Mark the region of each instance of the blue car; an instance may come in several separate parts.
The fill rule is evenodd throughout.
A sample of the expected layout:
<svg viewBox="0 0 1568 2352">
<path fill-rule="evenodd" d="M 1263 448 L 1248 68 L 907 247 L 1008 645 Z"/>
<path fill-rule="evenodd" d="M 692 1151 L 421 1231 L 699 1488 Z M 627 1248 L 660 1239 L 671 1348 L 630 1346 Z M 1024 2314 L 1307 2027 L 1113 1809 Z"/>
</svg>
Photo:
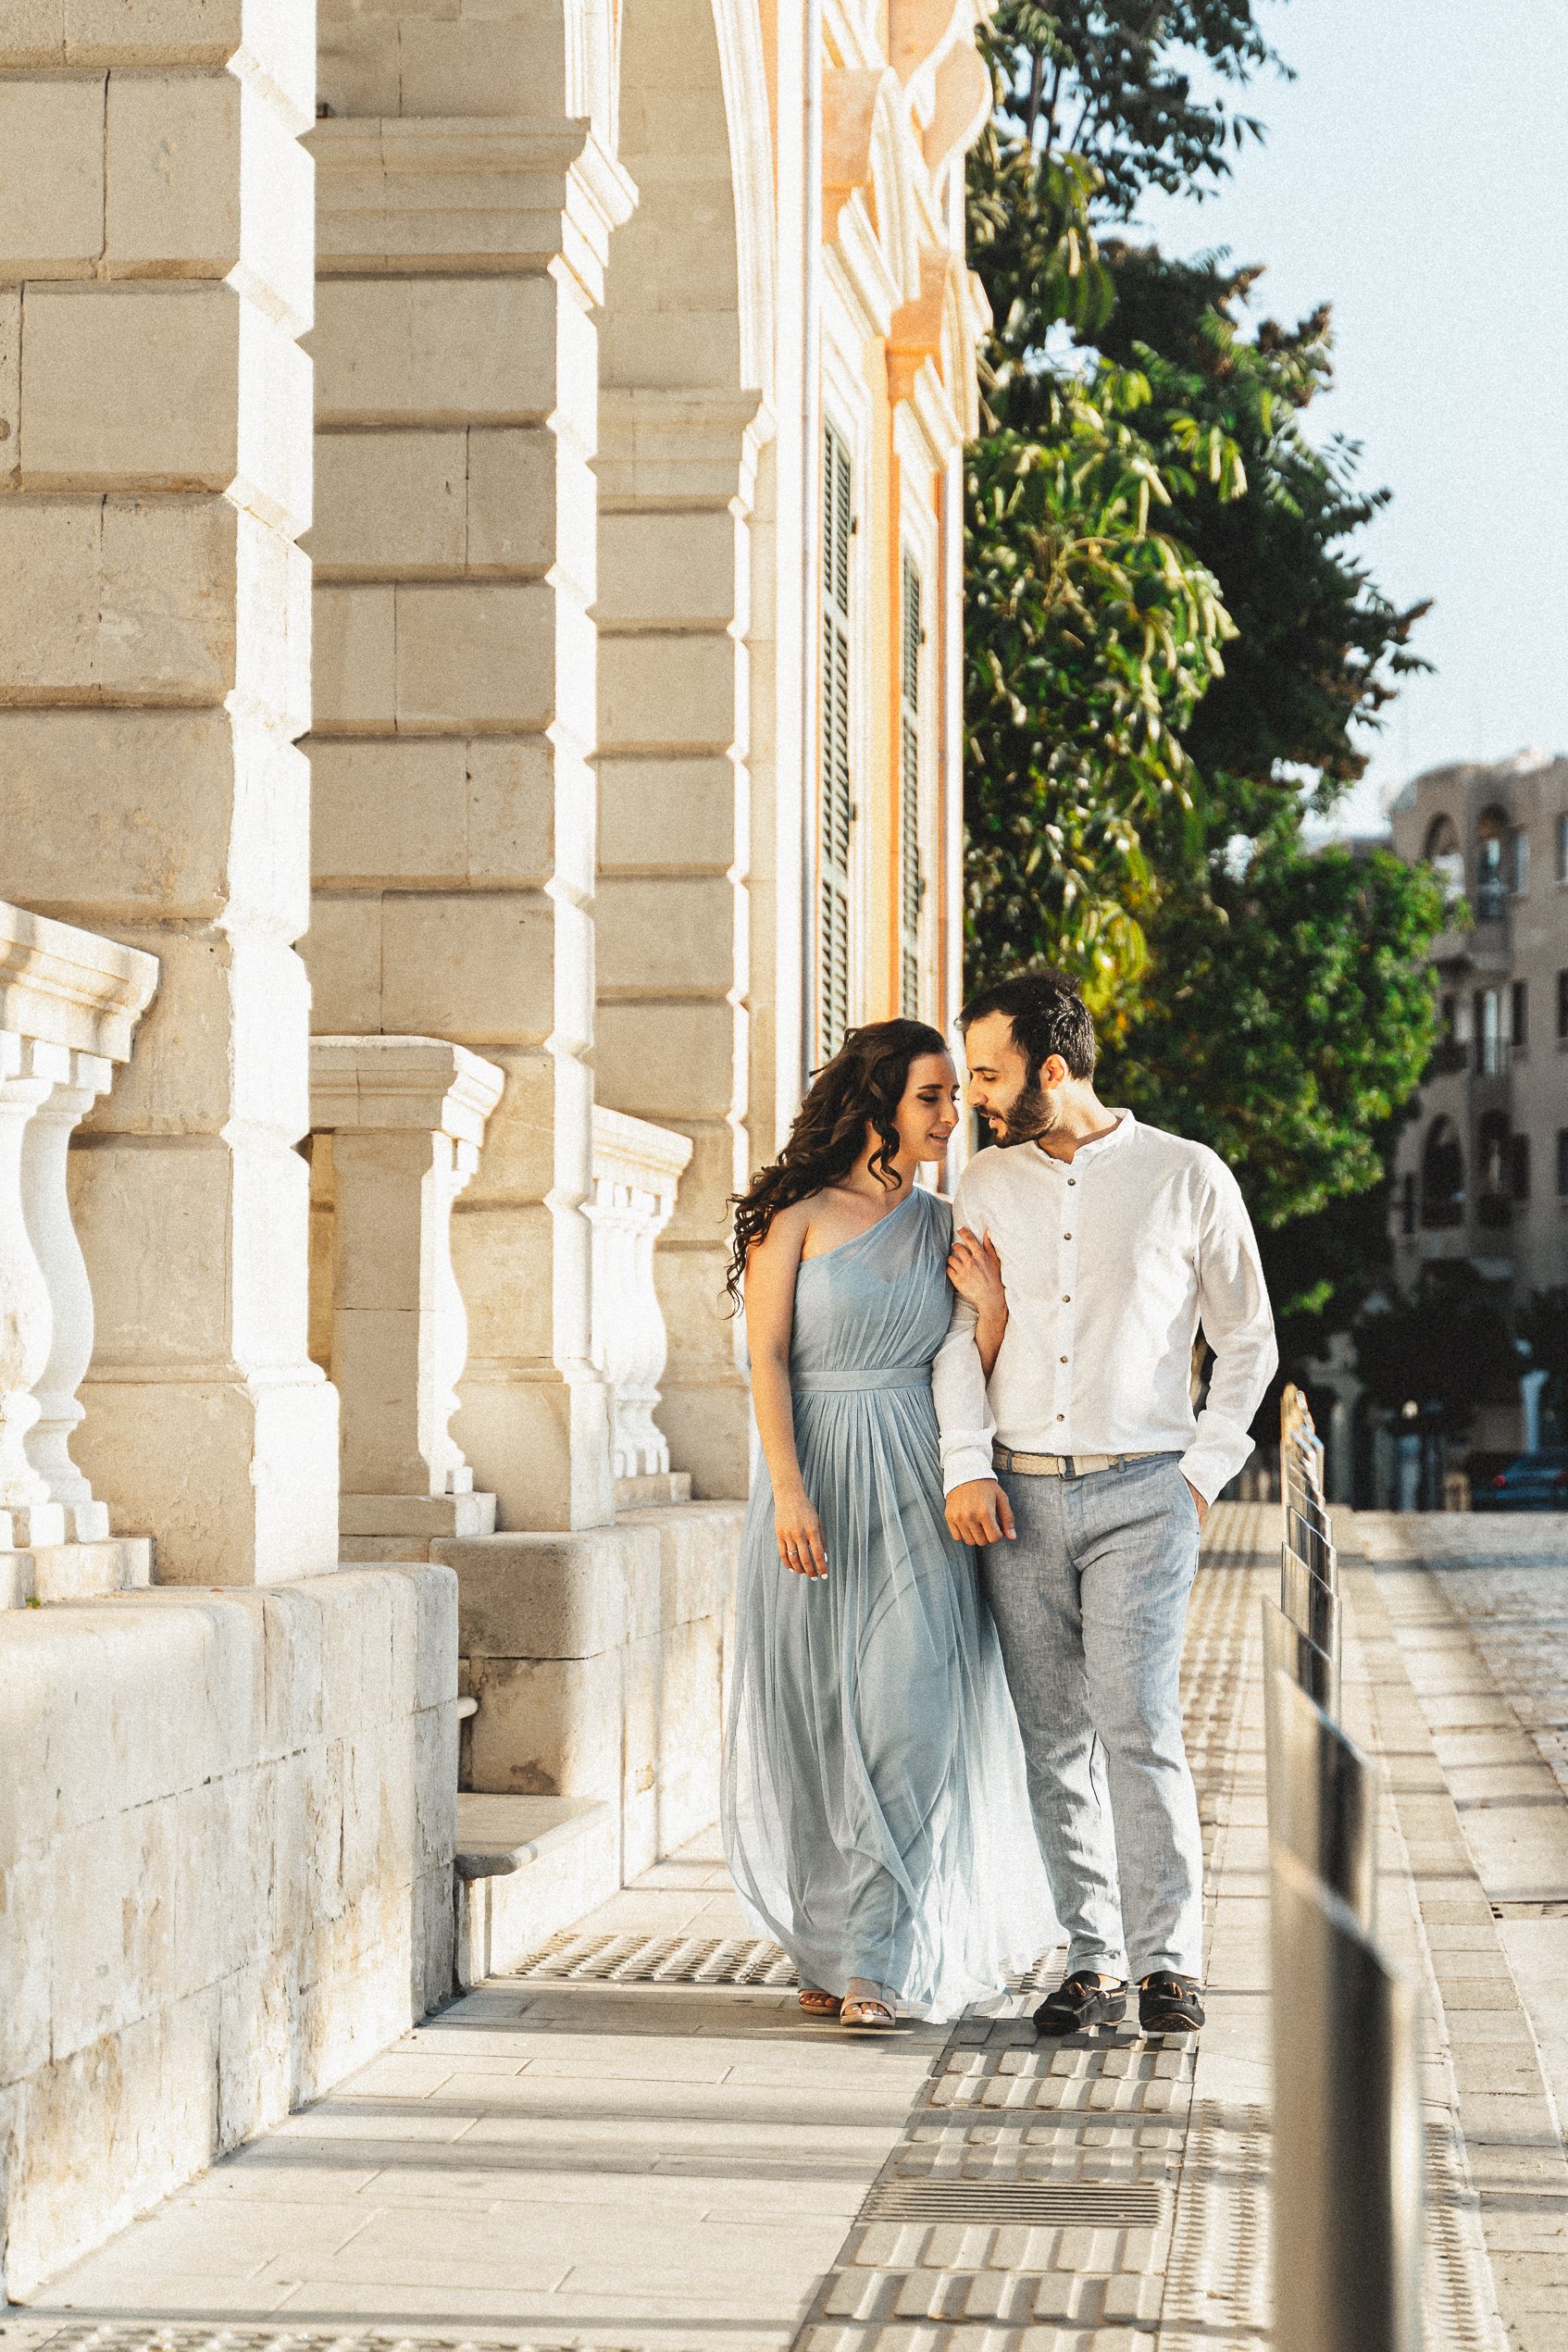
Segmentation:
<svg viewBox="0 0 1568 2352">
<path fill-rule="evenodd" d="M 1568 1512 L 1568 1447 L 1554 1447 L 1524 1455 L 1473 1491 L 1474 1510 L 1533 1510 Z"/>
</svg>

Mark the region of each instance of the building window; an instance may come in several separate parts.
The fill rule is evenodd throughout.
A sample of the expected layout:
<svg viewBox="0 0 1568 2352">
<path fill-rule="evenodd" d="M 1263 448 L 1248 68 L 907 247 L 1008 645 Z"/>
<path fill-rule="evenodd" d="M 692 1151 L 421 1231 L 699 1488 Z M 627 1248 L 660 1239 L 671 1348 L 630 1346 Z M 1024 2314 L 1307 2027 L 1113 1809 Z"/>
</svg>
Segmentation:
<svg viewBox="0 0 1568 2352">
<path fill-rule="evenodd" d="M 906 1018 L 918 1018 L 920 1007 L 919 915 L 925 888 L 921 859 L 920 770 L 921 753 L 920 696 L 923 631 L 923 591 L 921 575 L 914 559 L 906 554 L 902 565 L 902 608 L 900 781 L 901 811 L 900 903 L 901 911 L 901 1010 Z"/>
<path fill-rule="evenodd" d="M 1510 1039 L 1512 1046 L 1516 1052 L 1525 1048 L 1528 1040 L 1528 994 L 1526 982 L 1519 980 L 1512 983 L 1510 1000 Z"/>
<path fill-rule="evenodd" d="M 1515 1202 L 1527 1202 L 1530 1197 L 1530 1138 L 1524 1134 L 1514 1134 L 1511 1139 L 1511 1191 Z"/>
<path fill-rule="evenodd" d="M 1450 903 L 1462 895 L 1464 881 L 1464 861 L 1458 833 L 1451 819 L 1446 815 L 1438 815 L 1429 827 L 1424 852 L 1425 860 L 1431 865 L 1443 883 L 1446 900 Z"/>
<path fill-rule="evenodd" d="M 1451 1120 L 1437 1118 L 1428 1130 L 1423 1151 L 1421 1176 L 1421 1223 L 1425 1228 L 1457 1226 L 1464 1221 L 1464 1169 L 1462 1149 Z"/>
<path fill-rule="evenodd" d="M 1414 1174 L 1407 1172 L 1400 1180 L 1399 1208 L 1400 1232 L 1405 1236 L 1412 1236 L 1417 1230 L 1417 1188 Z"/>
<path fill-rule="evenodd" d="M 1516 828 L 1511 836 L 1512 864 L 1512 891 L 1516 896 L 1525 895 L 1528 889 L 1530 856 L 1530 839 L 1528 831 L 1524 828 Z"/>
<path fill-rule="evenodd" d="M 1556 867 L 1556 877 L 1559 883 L 1568 883 L 1568 811 L 1558 815 L 1555 821 Z"/>
<path fill-rule="evenodd" d="M 1556 1134 L 1556 1188 L 1559 1198 L 1568 1198 L 1568 1128 L 1559 1128 Z"/>
<path fill-rule="evenodd" d="M 845 440 L 830 423 L 824 431 L 822 497 L 822 672 L 820 685 L 820 762 L 818 1045 L 822 1059 L 831 1058 L 841 1044 L 849 1024 L 852 952 L 851 920 L 851 839 L 854 814 L 851 749 L 851 541 L 853 526 L 852 463 Z"/>
<path fill-rule="evenodd" d="M 1512 1221 L 1512 1140 L 1507 1114 L 1498 1112 L 1487 1114 L 1480 1122 L 1477 1138 L 1479 1191 L 1476 1205 L 1477 1223 L 1485 1229 L 1506 1227 Z"/>
<path fill-rule="evenodd" d="M 1507 1043 L 1503 1032 L 1503 998 L 1500 989 L 1475 991 L 1474 1068 L 1477 1076 L 1497 1076 L 1505 1074 L 1508 1062 Z"/>
<path fill-rule="evenodd" d="M 1485 812 L 1478 824 L 1475 846 L 1475 915 L 1480 923 L 1502 920 L 1508 894 L 1504 865 L 1505 838 L 1508 830 L 1506 819 L 1499 810 Z"/>
<path fill-rule="evenodd" d="M 1560 1042 L 1568 1041 L 1568 969 L 1558 972 L 1556 985 L 1556 1033 Z"/>
</svg>

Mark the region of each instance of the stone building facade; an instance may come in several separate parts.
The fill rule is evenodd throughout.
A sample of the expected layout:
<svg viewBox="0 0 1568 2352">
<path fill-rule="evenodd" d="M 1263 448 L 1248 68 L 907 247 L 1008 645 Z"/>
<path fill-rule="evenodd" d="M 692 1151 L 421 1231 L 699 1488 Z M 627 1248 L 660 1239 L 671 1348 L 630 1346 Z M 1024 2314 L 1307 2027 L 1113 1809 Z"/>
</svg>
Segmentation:
<svg viewBox="0 0 1568 2352">
<path fill-rule="evenodd" d="M 1424 1266 L 1462 1263 L 1522 1309 L 1536 1296 L 1568 1288 L 1568 759 L 1527 755 L 1500 764 L 1455 765 L 1427 772 L 1408 787 L 1392 811 L 1393 846 L 1407 860 L 1433 865 L 1473 919 L 1447 929 L 1433 945 L 1444 1031 L 1421 1088 L 1416 1116 L 1400 1137 L 1392 1201 L 1395 1266 L 1401 1287 L 1411 1288 Z M 1514 1450 L 1528 1435 L 1519 1410 L 1508 1405 L 1483 1413 L 1475 1442 L 1484 1452 Z"/>
<path fill-rule="evenodd" d="M 945 1023 L 960 990 L 962 457 L 985 306 L 963 257 L 963 159 L 990 101 L 964 0 L 0 0 L 0 2299 L 28 2287 L 235 2142 L 319 2091 L 435 2001 L 712 1818 L 730 1571 L 750 1462 L 742 1349 L 719 1303 L 728 1193 L 778 1144 L 809 1069 L 853 1019 L 905 1010 Z"/>
</svg>

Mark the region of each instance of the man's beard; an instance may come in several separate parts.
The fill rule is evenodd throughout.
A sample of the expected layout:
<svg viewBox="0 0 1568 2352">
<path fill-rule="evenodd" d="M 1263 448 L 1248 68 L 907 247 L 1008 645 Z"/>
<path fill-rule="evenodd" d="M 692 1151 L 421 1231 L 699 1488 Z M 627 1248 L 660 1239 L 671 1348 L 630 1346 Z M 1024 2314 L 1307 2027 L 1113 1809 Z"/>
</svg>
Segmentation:
<svg viewBox="0 0 1568 2352">
<path fill-rule="evenodd" d="M 1037 1073 L 1027 1079 L 1013 1103 L 1002 1115 L 1003 1123 L 1000 1132 L 993 1130 L 993 1139 L 998 1148 L 1009 1148 L 1035 1140 L 1052 1130 L 1059 1123 L 1059 1109 L 1040 1083 Z"/>
</svg>

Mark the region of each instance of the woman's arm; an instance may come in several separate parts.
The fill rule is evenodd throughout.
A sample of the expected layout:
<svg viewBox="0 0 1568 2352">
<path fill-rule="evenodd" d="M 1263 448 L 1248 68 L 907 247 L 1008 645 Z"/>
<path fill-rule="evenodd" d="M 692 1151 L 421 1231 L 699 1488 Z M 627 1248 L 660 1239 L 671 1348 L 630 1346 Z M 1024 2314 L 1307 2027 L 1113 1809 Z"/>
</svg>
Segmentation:
<svg viewBox="0 0 1568 2352">
<path fill-rule="evenodd" d="M 807 1203 L 798 1203 L 776 1216 L 764 1239 L 750 1251 L 745 1274 L 745 1295 L 752 1390 L 758 1428 L 772 1484 L 778 1556 L 787 1568 L 812 1578 L 827 1575 L 828 1566 L 820 1520 L 804 1489 L 795 1442 L 790 1363 L 795 1281 L 809 1220 Z"/>
<path fill-rule="evenodd" d="M 989 1235 L 982 1242 L 967 1226 L 956 1228 L 948 1263 L 949 1278 L 959 1296 L 976 1309 L 977 1319 L 974 1337 L 985 1376 L 989 1379 L 1007 1326 L 1008 1310 L 998 1254 Z"/>
</svg>

